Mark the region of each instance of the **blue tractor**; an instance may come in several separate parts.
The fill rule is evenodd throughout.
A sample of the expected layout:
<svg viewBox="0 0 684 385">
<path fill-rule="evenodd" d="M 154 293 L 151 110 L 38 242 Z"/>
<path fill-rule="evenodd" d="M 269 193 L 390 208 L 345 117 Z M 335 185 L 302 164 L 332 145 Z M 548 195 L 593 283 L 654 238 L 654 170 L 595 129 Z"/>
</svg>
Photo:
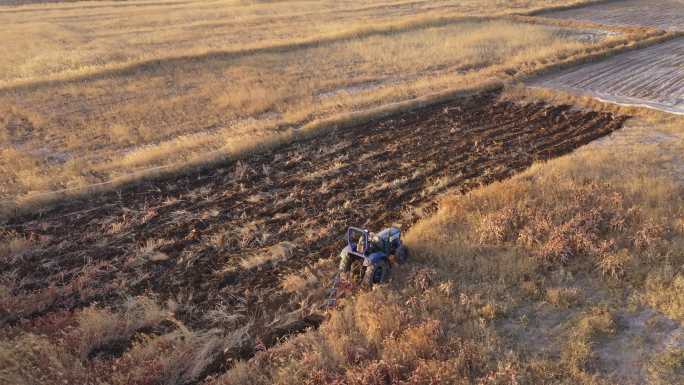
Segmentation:
<svg viewBox="0 0 684 385">
<path fill-rule="evenodd" d="M 347 232 L 347 245 L 340 254 L 340 273 L 347 274 L 347 278 L 354 283 L 361 284 L 369 287 L 375 284 L 386 282 L 390 272 L 390 257 L 394 256 L 399 263 L 405 262 L 408 257 L 408 250 L 401 240 L 401 230 L 396 227 L 387 228 L 376 234 L 372 233 L 367 230 L 354 227 L 350 227 Z"/>
</svg>

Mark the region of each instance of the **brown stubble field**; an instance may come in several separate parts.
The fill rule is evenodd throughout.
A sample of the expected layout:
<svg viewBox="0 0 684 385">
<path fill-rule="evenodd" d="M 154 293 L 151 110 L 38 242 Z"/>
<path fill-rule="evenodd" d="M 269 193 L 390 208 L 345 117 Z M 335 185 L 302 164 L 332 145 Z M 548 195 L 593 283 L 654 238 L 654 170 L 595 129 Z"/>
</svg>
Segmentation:
<svg viewBox="0 0 684 385">
<path fill-rule="evenodd" d="M 524 87 L 518 80 L 673 38 L 678 34 L 644 27 L 603 26 L 586 21 L 507 15 L 576 3 L 563 1 L 355 2 L 171 1 L 42 2 L 0 9 L 16 38 L 0 97 L 0 170 L 5 177 L 0 235 L 0 384 L 414 384 L 675 384 L 684 381 L 684 171 L 682 118 L 661 112 L 614 105 L 553 90 Z M 322 310 L 347 225 L 375 228 L 400 224 L 412 254 L 409 264 L 393 266 L 390 283 L 368 290 L 351 286 L 342 291 L 334 308 Z M 171 172 L 87 192 L 78 188 L 160 165 Z M 41 205 L 31 200 L 36 193 L 75 186 L 77 194 Z M 40 30 L 60 41 L 26 53 L 20 36 L 35 36 Z M 197 170 L 181 171 L 188 162 L 204 166 Z"/>
</svg>

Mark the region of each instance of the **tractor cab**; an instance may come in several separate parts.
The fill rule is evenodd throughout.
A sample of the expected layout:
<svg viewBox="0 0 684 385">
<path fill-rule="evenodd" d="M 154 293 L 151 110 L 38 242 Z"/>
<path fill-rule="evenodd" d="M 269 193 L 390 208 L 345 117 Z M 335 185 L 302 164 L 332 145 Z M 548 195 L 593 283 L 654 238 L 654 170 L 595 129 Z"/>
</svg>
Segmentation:
<svg viewBox="0 0 684 385">
<path fill-rule="evenodd" d="M 371 239 L 374 244 L 378 246 L 381 250 L 387 254 L 393 254 L 396 249 L 401 245 L 401 232 L 399 228 L 394 227 L 390 227 L 383 230 L 377 234 L 372 234 Z"/>
</svg>

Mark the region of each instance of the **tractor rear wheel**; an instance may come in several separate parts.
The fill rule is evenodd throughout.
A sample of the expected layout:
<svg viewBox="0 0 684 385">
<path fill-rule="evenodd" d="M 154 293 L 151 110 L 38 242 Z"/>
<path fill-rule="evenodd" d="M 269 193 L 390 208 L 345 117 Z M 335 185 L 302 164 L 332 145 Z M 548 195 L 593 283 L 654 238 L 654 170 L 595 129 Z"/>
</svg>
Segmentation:
<svg viewBox="0 0 684 385">
<path fill-rule="evenodd" d="M 398 259 L 399 263 L 403 264 L 407 261 L 409 254 L 408 249 L 406 246 L 402 245 L 396 250 L 396 256 Z"/>
<path fill-rule="evenodd" d="M 389 263 L 385 260 L 381 260 L 371 265 L 366 267 L 364 279 L 364 284 L 370 288 L 373 284 L 377 284 L 386 282 L 389 276 L 390 268 Z"/>
</svg>

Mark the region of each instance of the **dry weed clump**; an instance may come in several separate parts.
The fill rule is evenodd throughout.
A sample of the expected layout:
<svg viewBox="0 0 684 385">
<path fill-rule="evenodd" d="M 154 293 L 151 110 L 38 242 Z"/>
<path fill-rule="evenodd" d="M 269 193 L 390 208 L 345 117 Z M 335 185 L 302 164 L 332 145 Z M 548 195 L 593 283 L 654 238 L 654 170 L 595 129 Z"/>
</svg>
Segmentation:
<svg viewBox="0 0 684 385">
<path fill-rule="evenodd" d="M 307 289 L 312 287 L 316 284 L 319 283 L 318 279 L 311 269 L 307 267 L 303 274 L 297 273 L 288 274 L 283 280 L 281 284 L 284 290 L 289 293 L 298 293 L 302 292 Z"/>
<path fill-rule="evenodd" d="M 611 253 L 607 253 L 599 256 L 597 264 L 597 267 L 604 276 L 613 278 L 614 279 L 619 279 L 624 277 L 628 268 L 634 265 L 634 259 L 631 252 L 625 249 L 624 249 Z"/>
<path fill-rule="evenodd" d="M 115 361 L 116 372 L 112 373 L 111 384 L 116 385 L 125 385 L 129 384 L 150 385 L 157 384 L 180 385 L 192 383 L 205 377 L 221 357 L 226 346 L 224 337 L 212 331 L 203 332 L 176 331 L 159 337 L 146 337 L 135 343 L 132 348 Z"/>
<path fill-rule="evenodd" d="M 684 382 L 684 348 L 679 347 L 669 347 L 664 351 L 656 354 L 648 364 L 648 375 L 649 383 L 655 385 L 660 385 L 679 384 Z"/>
<path fill-rule="evenodd" d="M 557 307 L 564 308 L 572 307 L 581 303 L 583 296 L 581 289 L 574 287 L 556 287 L 552 288 L 548 288 L 546 291 L 546 298 L 549 303 Z"/>
<path fill-rule="evenodd" d="M 24 255 L 31 251 L 32 248 L 37 246 L 35 241 L 28 238 L 12 232 L 6 234 L 0 235 L 0 264 L 12 265 L 17 263 Z"/>
<path fill-rule="evenodd" d="M 116 269 L 111 262 L 107 261 L 87 264 L 80 269 L 72 270 L 69 275 L 64 275 L 65 281 L 62 285 L 52 284 L 43 288 L 40 282 L 36 282 L 29 279 L 23 280 L 17 280 L 11 269 L 0 275 L 0 325 L 7 324 L 13 324 L 23 320 L 37 317 L 63 306 L 70 309 L 77 305 L 85 306 L 94 302 L 109 298 L 114 294 L 121 295 L 120 283 L 107 280 L 102 278 L 110 274 Z M 30 247 L 36 247 L 35 243 Z"/>
<path fill-rule="evenodd" d="M 27 333 L 9 340 L 0 340 L 0 383 L 18 385 L 70 384 L 86 384 L 90 383 L 91 374 L 82 363 L 65 349 L 54 344 L 45 337 Z"/>
<path fill-rule="evenodd" d="M 194 332 L 188 329 L 148 297 L 137 297 L 128 300 L 116 310 L 91 307 L 74 313 L 47 317 L 25 325 L 16 333 L 8 334 L 10 338 L 0 340 L 0 383 L 23 385 L 56 384 L 95 384 L 182 385 L 196 383 L 207 376 L 221 364 L 224 354 L 237 355 L 251 348 L 251 340 L 243 327 L 230 333 L 222 333 L 217 330 Z M 160 323 L 166 320 L 171 321 L 164 325 Z M 58 328 L 66 327 L 67 333 Z"/>
<path fill-rule="evenodd" d="M 14 287 L 6 283 L 0 285 L 0 326 L 13 323 L 25 318 L 41 314 L 51 308 L 62 296 L 62 288 L 52 286 L 42 289 L 29 292 L 18 290 Z"/>
<path fill-rule="evenodd" d="M 404 384 L 429 384 L 437 380 L 447 383 L 462 383 L 467 384 L 487 372 L 490 365 L 487 349 L 477 341 L 482 338 L 484 326 L 476 321 L 477 309 L 465 309 L 449 290 L 441 290 L 437 284 L 433 289 L 422 290 L 409 287 L 404 289 L 401 295 L 387 288 L 379 288 L 359 295 L 346 301 L 343 307 L 332 312 L 330 319 L 317 330 L 290 339 L 287 343 L 257 354 L 253 360 L 236 364 L 232 370 L 214 380 L 211 384 L 314 384 L 325 383 L 358 384 L 400 383 Z M 469 322 L 473 326 L 464 328 Z"/>
<path fill-rule="evenodd" d="M 296 248 L 296 245 L 290 242 L 282 242 L 261 251 L 259 254 L 252 255 L 244 259 L 240 262 L 240 266 L 244 269 L 249 269 L 258 268 L 268 263 L 271 264 L 276 264 L 290 258 L 293 254 Z M 255 231 L 250 231 L 249 235 L 243 236 L 243 240 L 247 237 L 253 240 Z"/>
<path fill-rule="evenodd" d="M 115 312 L 110 309 L 99 309 L 95 307 L 90 307 L 80 311 L 76 317 L 78 325 L 70 337 L 82 360 L 88 359 L 99 354 L 116 354 L 128 346 L 133 335 L 144 330 L 149 331 L 170 317 L 169 313 L 161 308 L 154 300 L 146 297 L 137 297 L 126 300 L 119 311 Z"/>
<path fill-rule="evenodd" d="M 520 229 L 523 224 L 524 213 L 521 213 L 517 208 L 507 207 L 507 208 L 485 215 L 482 219 L 477 230 L 481 244 L 500 243 L 514 240 Z"/>
<path fill-rule="evenodd" d="M 616 326 L 614 318 L 611 312 L 604 308 L 598 307 L 594 307 L 580 317 L 575 326 L 571 329 L 567 344 L 562 352 L 562 361 L 571 375 L 580 378 L 586 377 L 588 372 L 590 372 L 596 367 L 596 354 L 593 347 L 597 340 L 603 336 L 614 334 Z"/>
<path fill-rule="evenodd" d="M 653 269 L 647 276 L 645 280 L 645 290 L 639 296 L 642 301 L 672 318 L 684 322 L 684 291 L 684 272 L 681 271 L 681 258 L 680 260 L 679 269 L 675 266 L 669 264 Z"/>
<path fill-rule="evenodd" d="M 524 280 L 520 285 L 520 289 L 525 296 L 531 299 L 538 299 L 544 295 L 545 293 L 544 289 L 537 282 L 530 280 Z"/>
</svg>

